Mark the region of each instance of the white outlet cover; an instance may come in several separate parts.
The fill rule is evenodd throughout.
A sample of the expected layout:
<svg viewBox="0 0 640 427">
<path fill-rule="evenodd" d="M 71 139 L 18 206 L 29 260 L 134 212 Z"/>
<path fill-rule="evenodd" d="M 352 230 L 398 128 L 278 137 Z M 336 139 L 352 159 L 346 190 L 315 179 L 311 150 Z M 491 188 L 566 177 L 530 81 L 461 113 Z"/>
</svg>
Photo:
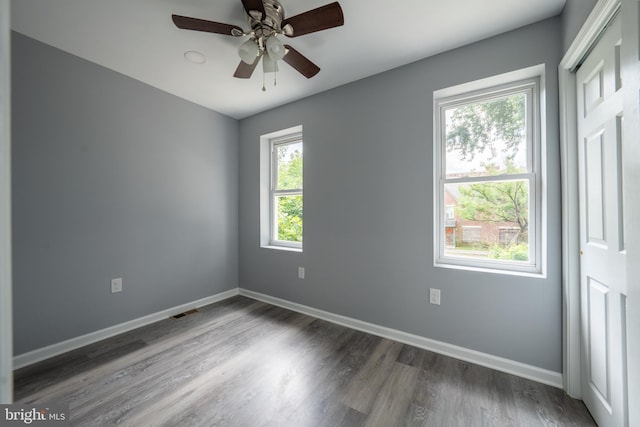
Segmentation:
<svg viewBox="0 0 640 427">
<path fill-rule="evenodd" d="M 436 305 L 440 305 L 441 299 L 441 293 L 440 289 L 438 289 L 430 288 L 429 301 L 432 304 Z"/>
<path fill-rule="evenodd" d="M 304 279 L 305 277 L 305 268 L 303 267 L 298 267 L 298 278 L 300 279 Z"/>
<path fill-rule="evenodd" d="M 114 293 L 122 292 L 123 288 L 122 278 L 111 279 L 111 292 Z"/>
</svg>

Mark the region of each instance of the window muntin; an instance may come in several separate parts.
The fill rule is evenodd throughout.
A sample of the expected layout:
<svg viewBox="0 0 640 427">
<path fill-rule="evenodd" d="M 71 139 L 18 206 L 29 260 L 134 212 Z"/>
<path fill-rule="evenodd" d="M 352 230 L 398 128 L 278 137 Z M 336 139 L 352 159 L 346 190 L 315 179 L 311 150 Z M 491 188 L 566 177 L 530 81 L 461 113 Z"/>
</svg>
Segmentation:
<svg viewBox="0 0 640 427">
<path fill-rule="evenodd" d="M 270 245 L 302 248 L 303 228 L 303 145 L 301 133 L 272 139 L 271 143 L 271 167 L 270 210 Z"/>
<path fill-rule="evenodd" d="M 494 270 L 518 271 L 537 274 L 541 273 L 541 219 L 539 119 L 539 79 L 535 78 L 441 98 L 435 97 L 436 155 L 436 265 L 483 268 Z M 456 215 L 451 219 L 451 205 Z"/>
</svg>

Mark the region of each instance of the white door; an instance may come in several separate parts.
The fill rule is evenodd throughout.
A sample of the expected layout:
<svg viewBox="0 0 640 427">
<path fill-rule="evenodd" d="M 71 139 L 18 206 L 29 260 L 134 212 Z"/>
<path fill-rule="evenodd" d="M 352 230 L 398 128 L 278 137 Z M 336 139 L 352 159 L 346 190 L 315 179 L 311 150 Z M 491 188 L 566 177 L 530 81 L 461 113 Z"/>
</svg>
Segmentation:
<svg viewBox="0 0 640 427">
<path fill-rule="evenodd" d="M 581 275 L 582 398 L 600 427 L 627 427 L 626 345 L 626 257 L 624 233 L 622 172 L 623 144 L 622 123 L 624 119 L 620 57 L 621 35 L 620 17 L 618 15 L 610 24 L 577 73 L 578 129 Z"/>
</svg>

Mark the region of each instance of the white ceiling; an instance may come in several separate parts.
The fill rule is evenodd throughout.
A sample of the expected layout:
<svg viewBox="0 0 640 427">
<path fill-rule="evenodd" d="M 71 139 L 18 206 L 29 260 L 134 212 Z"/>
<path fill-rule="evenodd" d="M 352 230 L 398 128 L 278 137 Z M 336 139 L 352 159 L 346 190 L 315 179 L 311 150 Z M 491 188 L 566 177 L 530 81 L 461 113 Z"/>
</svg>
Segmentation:
<svg viewBox="0 0 640 427">
<path fill-rule="evenodd" d="M 239 62 L 236 49 L 244 39 L 221 35 L 177 29 L 171 21 L 172 13 L 247 27 L 241 0 L 13 0 L 12 5 L 12 28 L 18 32 L 203 106 L 235 118 L 242 118 L 307 96 L 531 23 L 556 15 L 562 10 L 565 0 L 340 0 L 345 19 L 345 26 L 290 39 L 286 41 L 322 68 L 319 74 L 308 80 L 286 64 L 281 64 L 276 88 L 267 74 L 267 92 L 261 92 L 263 75 L 259 67 L 249 81 L 231 77 Z M 333 0 L 281 0 L 287 17 L 293 16 L 328 3 Z M 207 61 L 200 66 L 184 59 L 185 51 L 199 51 L 205 55 Z"/>
</svg>

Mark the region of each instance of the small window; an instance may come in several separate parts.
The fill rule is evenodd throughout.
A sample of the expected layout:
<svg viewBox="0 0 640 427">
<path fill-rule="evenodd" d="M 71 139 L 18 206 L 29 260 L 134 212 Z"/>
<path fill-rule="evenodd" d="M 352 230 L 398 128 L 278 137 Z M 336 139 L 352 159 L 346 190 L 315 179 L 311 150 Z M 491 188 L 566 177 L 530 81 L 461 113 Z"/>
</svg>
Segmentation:
<svg viewBox="0 0 640 427">
<path fill-rule="evenodd" d="M 303 132 L 302 125 L 289 128 L 260 136 L 260 247 L 265 248 L 301 252 L 303 244 Z"/>
<path fill-rule="evenodd" d="M 436 222 L 435 265 L 440 266 L 468 267 L 502 271 L 512 271 L 538 274 L 542 273 L 542 247 L 541 240 L 542 218 L 541 168 L 539 87 L 540 74 L 524 79 L 515 79 L 516 72 L 487 80 L 486 87 L 480 82 L 438 91 L 434 94 L 435 134 L 435 178 Z"/>
<path fill-rule="evenodd" d="M 303 146 L 301 135 L 296 134 L 271 140 L 271 162 L 272 168 L 271 191 L 271 240 L 269 244 L 296 247 L 302 247 L 303 235 Z"/>
<path fill-rule="evenodd" d="M 451 205 L 447 205 L 449 206 L 446 206 L 445 214 L 445 218 L 448 220 L 452 220 L 455 219 L 455 207 Z"/>
<path fill-rule="evenodd" d="M 462 226 L 462 242 L 467 243 L 479 243 L 482 241 L 481 234 L 481 226 Z"/>
<path fill-rule="evenodd" d="M 512 227 L 499 227 L 499 243 L 502 245 L 509 246 L 517 243 L 520 237 L 521 232 L 520 228 Z"/>
</svg>

